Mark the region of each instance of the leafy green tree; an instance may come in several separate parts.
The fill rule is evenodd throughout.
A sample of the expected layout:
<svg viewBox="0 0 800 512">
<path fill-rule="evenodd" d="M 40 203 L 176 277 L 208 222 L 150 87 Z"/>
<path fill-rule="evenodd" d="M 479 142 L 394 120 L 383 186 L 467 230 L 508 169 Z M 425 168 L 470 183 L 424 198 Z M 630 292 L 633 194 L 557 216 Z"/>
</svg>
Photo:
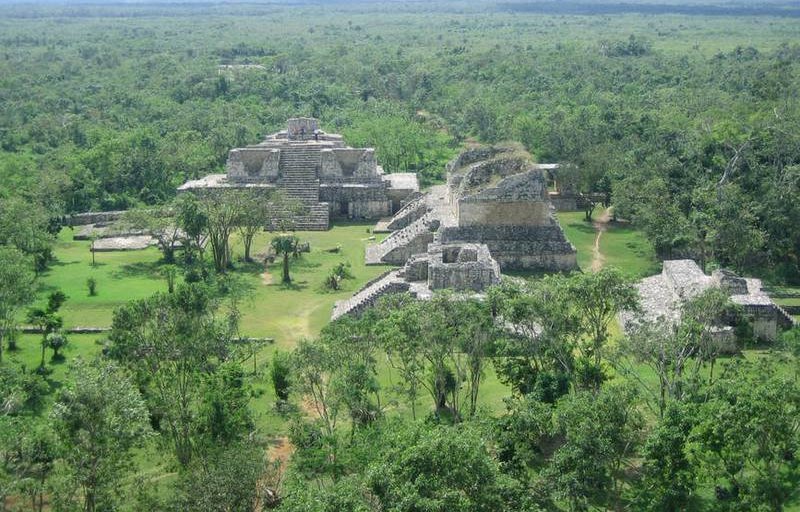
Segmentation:
<svg viewBox="0 0 800 512">
<path fill-rule="evenodd" d="M 288 353 L 277 351 L 270 366 L 270 377 L 278 402 L 284 402 L 288 401 L 291 387 L 291 361 Z"/>
<path fill-rule="evenodd" d="M 26 200 L 21 197 L 13 197 L 0 202 L 0 246 L 5 245 L 15 247 L 24 254 L 33 258 L 35 270 L 38 272 L 45 269 L 52 257 L 52 248 L 54 241 L 54 236 L 48 229 L 50 222 L 49 213 L 38 203 Z"/>
<path fill-rule="evenodd" d="M 642 427 L 642 418 L 637 410 L 635 394 L 630 388 L 614 386 L 604 386 L 596 393 L 584 391 L 561 398 L 555 412 L 555 433 L 563 437 L 563 442 L 554 453 L 545 473 L 552 484 L 554 497 L 567 502 L 572 510 L 584 510 L 591 504 L 607 504 L 619 508 L 624 474 L 635 455 Z"/>
<path fill-rule="evenodd" d="M 287 197 L 280 191 L 275 191 L 271 193 L 243 191 L 240 198 L 241 203 L 240 216 L 237 222 L 237 229 L 241 237 L 244 247 L 244 260 L 248 262 L 252 261 L 251 256 L 252 243 L 256 234 L 266 228 L 276 228 L 283 230 L 290 226 L 292 217 L 303 209 L 303 205 L 298 202 Z"/>
<path fill-rule="evenodd" d="M 273 238 L 270 244 L 274 251 L 278 254 L 282 256 L 282 282 L 287 284 L 291 282 L 291 277 L 289 271 L 289 256 L 295 253 L 300 239 L 294 235 L 288 234 L 282 234 Z"/>
<path fill-rule="evenodd" d="M 77 360 L 71 367 L 70 378 L 64 388 L 59 392 L 51 413 L 54 428 L 60 444 L 64 450 L 64 460 L 80 490 L 81 508 L 87 512 L 114 507 L 121 480 L 131 468 L 131 450 L 142 445 L 150 433 L 149 417 L 144 401 L 133 383 L 121 370 L 113 366 L 93 365 Z"/>
<path fill-rule="evenodd" d="M 12 341 L 19 310 L 31 301 L 34 295 L 34 276 L 27 258 L 19 251 L 12 247 L 0 246 L 0 363 L 2 362 L 3 350 L 3 343 Z"/>
<path fill-rule="evenodd" d="M 702 481 L 716 486 L 718 503 L 721 509 L 736 510 L 782 510 L 789 501 L 797 496 L 800 469 L 794 456 L 800 448 L 800 389 L 794 381 L 781 376 L 773 362 L 763 361 L 756 364 L 740 362 L 730 363 L 721 376 L 703 392 L 708 397 L 698 408 L 695 422 L 689 437 L 689 451 Z"/>
<path fill-rule="evenodd" d="M 230 237 L 237 225 L 242 214 L 242 205 L 238 194 L 223 194 L 211 192 L 198 196 L 199 209 L 198 216 L 193 218 L 193 222 L 199 222 L 200 218 L 204 219 L 205 229 L 211 248 L 215 268 L 218 273 L 224 273 L 228 270 L 231 260 Z"/>
<path fill-rule="evenodd" d="M 208 236 L 208 218 L 206 212 L 197 196 L 193 194 L 181 194 L 176 200 L 176 220 L 185 235 L 184 241 L 185 245 L 184 254 L 189 261 L 193 260 L 195 253 L 202 260 L 205 246 Z"/>
<path fill-rule="evenodd" d="M 274 490 L 267 487 L 267 482 L 276 480 L 274 466 L 266 459 L 264 448 L 247 443 L 236 443 L 212 448 L 204 453 L 202 459 L 194 461 L 186 471 L 180 475 L 177 486 L 178 492 L 174 500 L 176 509 L 188 511 L 249 512 L 259 505 L 274 509 Z"/>
<path fill-rule="evenodd" d="M 63 318 L 58 312 L 67 298 L 63 292 L 57 290 L 49 294 L 48 299 L 48 303 L 44 309 L 38 308 L 34 308 L 29 311 L 27 316 L 28 321 L 39 327 L 42 331 L 41 350 L 41 358 L 39 367 L 40 371 L 45 371 L 45 355 L 47 347 L 54 349 L 54 356 L 59 351 L 52 346 L 56 346 L 59 349 L 66 345 L 66 338 L 59 332 L 63 325 Z M 59 333 L 58 337 L 50 336 Z"/>
<path fill-rule="evenodd" d="M 643 466 L 641 481 L 636 482 L 634 489 L 633 505 L 639 510 L 664 512 L 678 510 L 689 510 L 695 508 L 694 494 L 697 480 L 696 468 L 689 459 L 687 447 L 690 432 L 694 422 L 689 408 L 676 402 L 670 402 L 657 426 L 650 432 L 642 448 Z"/>
<path fill-rule="evenodd" d="M 175 205 L 170 204 L 159 207 L 148 207 L 131 209 L 126 212 L 123 219 L 124 223 L 134 229 L 138 229 L 150 234 L 156 241 L 158 246 L 162 253 L 164 262 L 168 264 L 174 263 L 176 248 L 185 236 L 182 232 L 177 218 Z"/>
<path fill-rule="evenodd" d="M 456 427 L 428 425 L 393 426 L 383 438 L 385 443 L 380 451 L 380 457 L 366 470 L 366 484 L 377 502 L 376 508 L 389 511 L 411 511 L 421 509 L 436 511 L 466 511 L 523 510 L 527 509 L 523 491 L 516 482 L 506 477 L 500 472 L 496 461 L 490 456 L 485 443 L 479 431 L 467 425 Z"/>
<path fill-rule="evenodd" d="M 10 444 L 5 449 L 2 457 L 15 485 L 17 491 L 28 499 L 32 511 L 37 512 L 44 510 L 45 500 L 45 495 L 48 490 L 48 480 L 52 473 L 60 452 L 60 448 L 50 427 L 39 422 L 18 422 Z"/>
<path fill-rule="evenodd" d="M 574 353 L 582 332 L 576 317 L 573 313 L 564 276 L 549 276 L 523 284 L 505 283 L 489 291 L 498 316 L 514 324 L 513 332 L 505 334 L 498 348 L 499 357 L 493 360 L 500 379 L 517 393 L 523 395 L 534 393 L 542 400 L 551 403 L 568 391 L 570 383 L 574 381 L 575 366 Z"/>
<path fill-rule="evenodd" d="M 219 365 L 230 358 L 236 325 L 231 319 L 218 319 L 215 315 L 217 304 L 202 285 L 190 284 L 178 287 L 173 294 L 157 294 L 149 298 L 131 302 L 115 311 L 110 336 L 109 355 L 132 370 L 145 394 L 150 411 L 158 423 L 158 427 L 169 441 L 180 464 L 186 467 L 192 458 L 198 440 L 198 409 L 203 400 L 203 381 L 214 373 Z"/>
<path fill-rule="evenodd" d="M 253 427 L 253 421 L 248 407 L 250 396 L 250 388 L 245 379 L 244 372 L 240 364 L 233 362 L 227 362 L 220 365 L 213 374 L 206 376 L 205 388 L 199 408 L 198 419 L 198 430 L 207 437 L 207 442 L 217 446 L 227 445 L 233 443 L 252 431 Z"/>
<path fill-rule="evenodd" d="M 639 308 L 637 292 L 632 283 L 621 274 L 619 270 L 609 267 L 605 267 L 596 273 L 578 274 L 571 276 L 567 284 L 569 299 L 573 305 L 580 325 L 588 340 L 579 346 L 583 361 L 589 372 L 583 377 L 584 383 L 597 389 L 602 378 L 602 361 L 610 323 L 615 320 L 621 311 L 634 311 Z"/>
</svg>

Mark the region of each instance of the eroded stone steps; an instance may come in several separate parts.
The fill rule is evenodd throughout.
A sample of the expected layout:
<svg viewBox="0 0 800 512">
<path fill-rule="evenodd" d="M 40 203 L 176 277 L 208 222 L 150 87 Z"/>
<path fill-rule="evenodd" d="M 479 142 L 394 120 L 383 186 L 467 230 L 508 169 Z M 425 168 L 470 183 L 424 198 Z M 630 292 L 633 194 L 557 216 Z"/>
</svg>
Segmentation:
<svg viewBox="0 0 800 512">
<path fill-rule="evenodd" d="M 426 244 L 421 239 L 433 241 L 433 231 L 438 227 L 438 223 L 429 212 L 421 217 L 402 229 L 395 231 L 378 244 L 374 244 L 367 247 L 366 258 L 366 264 L 372 264 L 389 263 L 400 264 L 404 263 L 405 256 L 397 259 L 391 257 L 391 252 L 410 246 L 421 246 Z"/>
<path fill-rule="evenodd" d="M 401 279 L 399 275 L 400 270 L 394 270 L 386 273 L 367 284 L 358 292 L 349 299 L 342 300 L 335 303 L 332 317 L 334 320 L 344 315 L 351 314 L 356 314 L 373 305 L 383 296 L 392 293 L 401 293 L 409 290 L 409 284 Z"/>
</svg>

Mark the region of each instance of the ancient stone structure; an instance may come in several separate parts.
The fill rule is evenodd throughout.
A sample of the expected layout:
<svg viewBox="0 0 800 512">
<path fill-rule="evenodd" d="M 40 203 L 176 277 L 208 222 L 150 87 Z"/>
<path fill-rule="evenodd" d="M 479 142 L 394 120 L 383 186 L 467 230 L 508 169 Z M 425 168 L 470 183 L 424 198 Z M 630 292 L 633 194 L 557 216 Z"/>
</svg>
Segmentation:
<svg viewBox="0 0 800 512">
<path fill-rule="evenodd" d="M 433 187 L 428 194 L 411 199 L 387 224 L 387 228 L 396 230 L 379 244 L 368 247 L 366 256 L 367 264 L 404 264 L 412 255 L 423 252 L 430 243 L 450 244 L 467 243 L 485 244 L 493 257 L 504 270 L 524 270 L 565 271 L 577 269 L 575 248 L 565 237 L 560 226 L 552 214 L 544 174 L 530 160 L 529 156 L 518 148 L 490 146 L 472 149 L 463 153 L 448 165 L 448 181 L 446 186 Z"/>
<path fill-rule="evenodd" d="M 404 200 L 419 189 L 415 173 L 386 174 L 376 161 L 374 149 L 347 147 L 340 135 L 326 133 L 319 128 L 318 121 L 312 118 L 295 118 L 288 121 L 287 130 L 270 135 L 260 144 L 233 149 L 229 153 L 225 174 L 216 174 L 188 182 L 180 187 L 179 191 L 221 190 L 243 188 L 268 191 L 281 189 L 287 197 L 304 205 L 303 212 L 294 217 L 294 228 L 300 230 L 328 230 L 330 218 L 375 219 L 390 215 L 399 210 Z"/>
<path fill-rule="evenodd" d="M 390 293 L 408 292 L 418 299 L 429 299 L 436 290 L 449 289 L 472 295 L 481 293 L 500 282 L 500 267 L 492 257 L 486 244 L 430 244 L 426 252 L 411 256 L 403 268 L 385 273 L 365 286 L 350 299 L 339 301 L 335 304 L 332 319 L 348 314 L 357 314 L 376 303 L 379 298 Z"/>
<path fill-rule="evenodd" d="M 392 232 L 381 243 L 368 246 L 366 253 L 366 263 L 403 265 L 402 269 L 389 271 L 367 285 L 350 299 L 337 302 L 332 317 L 361 312 L 387 293 L 407 292 L 421 299 L 429 298 L 435 290 L 450 289 L 469 294 L 482 294 L 488 287 L 500 283 L 500 268 L 552 271 L 577 270 L 576 249 L 567 240 L 551 212 L 544 175 L 530 160 L 530 156 L 516 147 L 478 147 L 465 152 L 448 165 L 448 184 L 434 187 L 426 193 L 409 196 L 405 204 L 390 221 L 381 223 L 381 228 Z"/>
<path fill-rule="evenodd" d="M 727 270 L 718 270 L 707 276 L 693 260 L 664 260 L 662 273 L 646 278 L 637 284 L 645 320 L 664 322 L 675 325 L 680 320 L 682 304 L 712 287 L 720 287 L 727 291 L 732 302 L 741 306 L 752 324 L 755 336 L 759 339 L 771 341 L 776 339 L 781 329 L 793 326 L 793 319 L 762 290 L 760 280 L 753 278 L 742 278 Z M 626 326 L 637 320 L 631 314 L 622 314 L 621 319 Z"/>
</svg>

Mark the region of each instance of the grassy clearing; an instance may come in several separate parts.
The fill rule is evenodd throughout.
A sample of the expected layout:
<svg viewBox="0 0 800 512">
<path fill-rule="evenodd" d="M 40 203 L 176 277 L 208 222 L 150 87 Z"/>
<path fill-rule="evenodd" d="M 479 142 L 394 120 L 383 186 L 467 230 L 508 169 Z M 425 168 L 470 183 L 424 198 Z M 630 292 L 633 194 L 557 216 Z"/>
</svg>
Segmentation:
<svg viewBox="0 0 800 512">
<path fill-rule="evenodd" d="M 599 249 L 605 258 L 605 264 L 619 268 L 623 273 L 633 278 L 639 278 L 657 273 L 661 269 L 652 248 L 642 234 L 627 224 L 618 222 L 609 222 L 600 239 Z M 577 252 L 578 265 L 584 271 L 588 271 L 591 267 L 594 245 L 597 231 L 591 223 L 584 220 L 584 212 L 558 212 L 557 217 L 568 239 L 575 245 Z"/>
</svg>

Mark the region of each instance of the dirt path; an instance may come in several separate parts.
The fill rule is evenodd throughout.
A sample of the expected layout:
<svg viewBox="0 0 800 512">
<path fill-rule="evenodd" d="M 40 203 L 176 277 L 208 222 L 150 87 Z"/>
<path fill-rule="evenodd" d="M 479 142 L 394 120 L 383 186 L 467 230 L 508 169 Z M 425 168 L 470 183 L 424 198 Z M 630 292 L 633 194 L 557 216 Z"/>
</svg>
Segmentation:
<svg viewBox="0 0 800 512">
<path fill-rule="evenodd" d="M 273 278 L 271 274 L 267 271 L 265 271 L 265 272 L 261 274 L 262 279 L 262 283 L 265 285 L 269 285 L 273 283 Z"/>
<path fill-rule="evenodd" d="M 604 232 L 607 230 L 608 224 L 611 219 L 611 207 L 605 209 L 601 215 L 592 223 L 596 231 L 596 236 L 594 241 L 591 268 L 592 272 L 598 272 L 605 264 L 606 259 L 604 254 L 600 251 L 600 240 Z"/>
<path fill-rule="evenodd" d="M 267 452 L 270 461 L 279 461 L 280 463 L 281 472 L 284 470 L 290 457 L 294 450 L 294 449 L 287 436 L 282 436 L 275 439 L 274 443 L 270 446 Z"/>
</svg>

